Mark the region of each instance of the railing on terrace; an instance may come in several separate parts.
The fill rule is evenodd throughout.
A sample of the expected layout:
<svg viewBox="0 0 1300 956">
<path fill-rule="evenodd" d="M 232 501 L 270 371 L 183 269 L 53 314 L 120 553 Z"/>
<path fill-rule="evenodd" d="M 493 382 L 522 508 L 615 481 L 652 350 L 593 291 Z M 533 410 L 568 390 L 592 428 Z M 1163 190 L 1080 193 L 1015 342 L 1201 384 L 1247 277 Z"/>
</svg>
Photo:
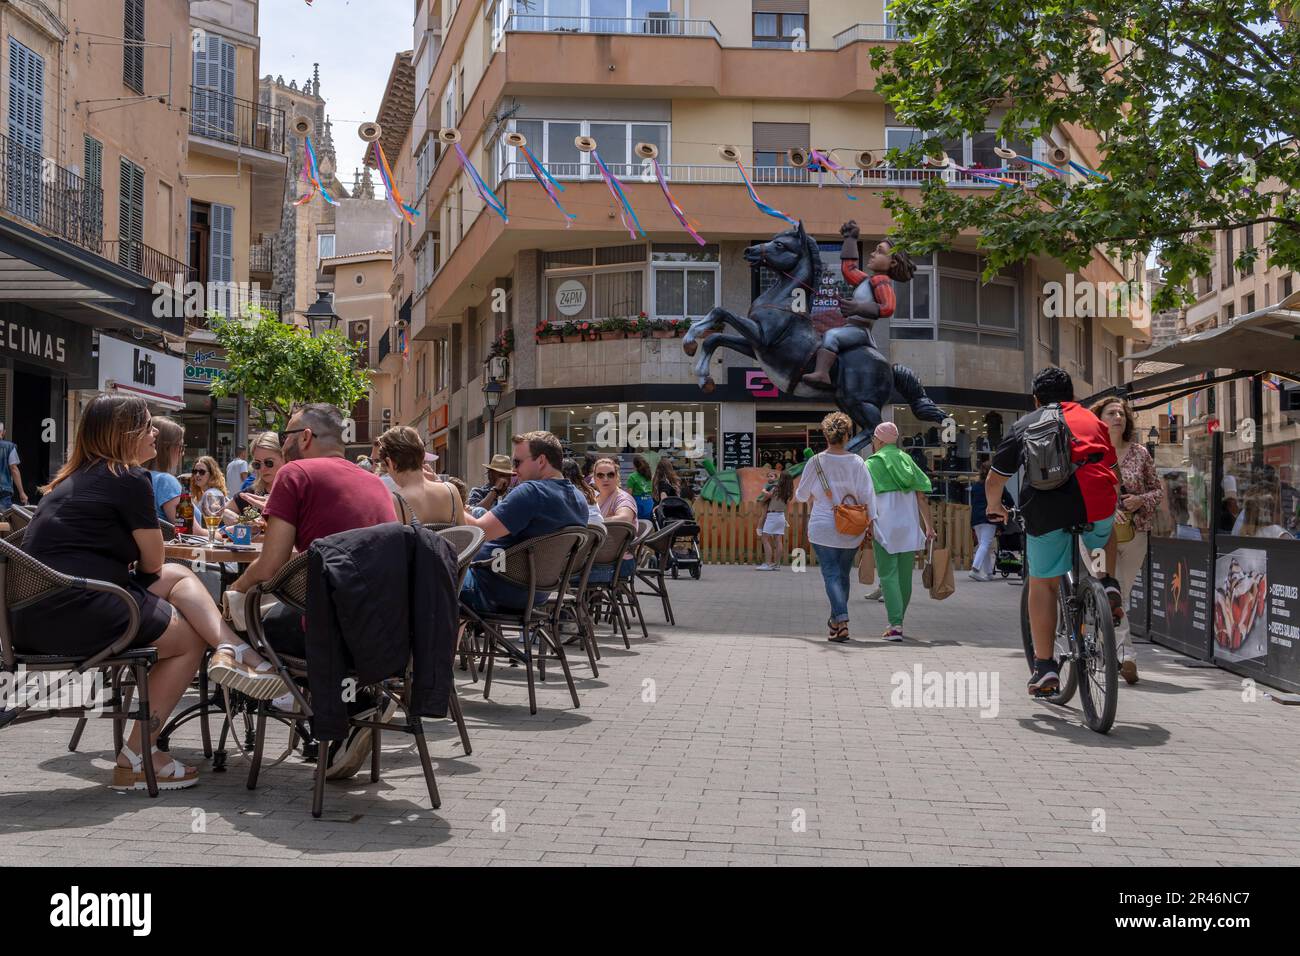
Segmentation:
<svg viewBox="0 0 1300 956">
<path fill-rule="evenodd" d="M 191 86 L 191 134 L 261 151 L 284 155 L 285 151 L 285 114 L 283 110 L 216 91 Z"/>
<path fill-rule="evenodd" d="M 837 50 L 857 41 L 901 41 L 910 39 L 911 35 L 898 25 L 893 23 L 858 23 L 834 36 L 834 45 Z"/>
<path fill-rule="evenodd" d="M 273 272 L 274 254 L 274 245 L 273 240 L 268 240 L 250 246 L 249 261 L 249 272 L 268 273 Z"/>
<path fill-rule="evenodd" d="M 393 331 L 391 328 L 384 331 L 379 337 L 376 344 L 376 357 L 373 365 L 377 366 L 381 364 L 386 357 L 393 351 Z"/>
<path fill-rule="evenodd" d="M 104 257 L 154 281 L 175 284 L 178 277 L 183 284 L 197 279 L 198 273 L 196 269 L 137 240 L 120 238 L 104 241 L 102 253 Z"/>
<path fill-rule="evenodd" d="M 44 231 L 58 236 L 97 254 L 102 248 L 103 214 L 103 197 L 101 189 L 15 140 L 0 132 L 0 213 L 29 222 Z"/>
<path fill-rule="evenodd" d="M 994 188 L 998 185 L 952 169 L 879 167 L 871 170 L 844 170 L 839 173 L 840 181 L 831 173 L 820 173 L 788 166 L 746 167 L 754 183 L 773 185 L 837 185 L 841 182 L 857 188 L 920 186 L 932 180 L 939 180 L 959 188 Z M 672 164 L 660 166 L 667 181 L 688 184 L 742 184 L 741 172 L 733 165 Z M 591 163 L 552 163 L 546 167 L 557 180 L 600 180 L 600 171 Z M 651 167 L 636 163 L 606 163 L 612 174 L 620 180 L 654 182 Z M 1034 173 L 1026 169 L 988 169 L 987 174 L 1023 183 L 1032 182 Z M 504 179 L 533 179 L 527 163 L 507 163 L 504 170 Z"/>
<path fill-rule="evenodd" d="M 721 40 L 720 33 L 711 21 L 682 19 L 673 14 L 635 18 L 552 16 L 515 13 L 506 21 L 505 32 L 553 32 L 658 36 L 701 36 Z"/>
</svg>

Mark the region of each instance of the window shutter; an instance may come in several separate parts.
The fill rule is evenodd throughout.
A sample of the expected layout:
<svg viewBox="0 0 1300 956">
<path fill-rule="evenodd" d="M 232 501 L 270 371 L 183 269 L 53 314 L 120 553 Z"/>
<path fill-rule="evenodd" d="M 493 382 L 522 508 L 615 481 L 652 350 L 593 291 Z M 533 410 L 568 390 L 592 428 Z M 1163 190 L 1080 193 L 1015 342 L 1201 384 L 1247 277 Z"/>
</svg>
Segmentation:
<svg viewBox="0 0 1300 956">
<path fill-rule="evenodd" d="M 9 61 L 8 136 L 17 150 L 6 158 L 5 199 L 7 207 L 16 214 L 34 222 L 40 221 L 43 141 L 43 58 L 10 36 L 9 47 Z"/>
<path fill-rule="evenodd" d="M 119 213 L 119 239 L 118 260 L 120 264 L 137 271 L 141 268 L 144 212 L 144 170 L 125 158 L 120 158 Z"/>
<path fill-rule="evenodd" d="M 101 142 L 86 134 L 84 140 L 84 149 L 83 162 L 85 182 L 96 189 L 102 189 L 102 169 L 103 147 Z"/>
<path fill-rule="evenodd" d="M 213 282 L 229 283 L 233 281 L 233 207 L 212 203 L 210 215 L 210 246 L 209 279 Z"/>
<path fill-rule="evenodd" d="M 234 45 L 214 34 L 208 34 L 205 43 L 193 55 L 193 84 L 195 91 L 192 98 L 193 128 L 198 134 L 218 138 L 228 138 L 234 134 L 234 104 L 236 51 Z"/>
<path fill-rule="evenodd" d="M 777 14 L 784 13 L 808 15 L 809 9 L 809 0 L 752 0 L 752 13 L 773 13 Z"/>
<path fill-rule="evenodd" d="M 123 83 L 137 93 L 144 94 L 144 47 L 138 44 L 145 40 L 144 27 L 144 0 L 124 0 L 124 21 L 123 36 L 125 41 L 123 49 Z"/>
<path fill-rule="evenodd" d="M 220 99 L 220 121 L 222 131 L 229 135 L 233 135 L 235 131 L 234 102 L 236 85 L 235 81 L 236 65 L 236 50 L 234 45 L 218 36 L 217 45 L 219 59 L 217 65 L 217 87 L 222 95 Z"/>
<path fill-rule="evenodd" d="M 805 123 L 790 123 L 756 122 L 753 125 L 753 141 L 755 151 L 772 151 L 781 152 L 793 148 L 807 148 L 810 144 L 810 126 Z"/>
</svg>

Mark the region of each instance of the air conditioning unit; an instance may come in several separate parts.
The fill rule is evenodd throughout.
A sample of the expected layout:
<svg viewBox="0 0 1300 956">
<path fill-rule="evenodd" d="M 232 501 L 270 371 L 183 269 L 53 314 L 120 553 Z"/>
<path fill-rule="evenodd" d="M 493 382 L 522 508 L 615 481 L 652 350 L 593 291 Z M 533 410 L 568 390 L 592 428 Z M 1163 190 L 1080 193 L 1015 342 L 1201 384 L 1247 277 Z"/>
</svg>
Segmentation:
<svg viewBox="0 0 1300 956">
<path fill-rule="evenodd" d="M 382 409 L 381 414 L 381 421 L 386 426 L 391 425 L 393 417 L 393 410 L 390 406 Z"/>
<path fill-rule="evenodd" d="M 648 12 L 647 22 L 644 26 L 644 32 L 653 35 L 674 35 L 677 31 L 673 23 L 677 19 L 677 15 L 672 12 L 659 11 L 661 12 Z"/>
<path fill-rule="evenodd" d="M 1280 394 L 1281 410 L 1283 414 L 1292 419 L 1300 419 L 1300 384 L 1288 382 L 1283 382 Z"/>
</svg>

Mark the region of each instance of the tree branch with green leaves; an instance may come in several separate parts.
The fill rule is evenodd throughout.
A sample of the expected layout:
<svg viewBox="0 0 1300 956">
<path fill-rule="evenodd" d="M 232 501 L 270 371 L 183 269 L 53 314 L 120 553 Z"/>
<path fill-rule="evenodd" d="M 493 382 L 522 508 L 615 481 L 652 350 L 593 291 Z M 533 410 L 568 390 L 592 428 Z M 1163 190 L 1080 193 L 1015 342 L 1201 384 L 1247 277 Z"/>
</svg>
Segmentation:
<svg viewBox="0 0 1300 956">
<path fill-rule="evenodd" d="M 1087 265 L 1097 247 L 1122 260 L 1158 254 L 1168 283 L 1153 302 L 1158 309 L 1191 299 L 1190 278 L 1209 273 L 1213 231 L 1262 224 L 1253 247 L 1243 242 L 1231 268 L 1247 270 L 1261 254 L 1273 265 L 1300 270 L 1300 27 L 1284 18 L 1289 5 L 1281 0 L 996 0 L 891 0 L 890 16 L 912 39 L 871 51 L 880 76 L 877 89 L 901 121 L 925 131 L 927 140 L 888 156 L 898 166 L 915 166 L 944 140 L 996 128 L 1008 141 L 1051 136 L 1062 127 L 1096 135 L 1103 180 L 1036 169 L 1033 185 L 960 193 L 935 180 L 917 193 L 888 192 L 884 198 L 902 243 L 919 254 L 951 246 L 962 232 L 974 230 L 990 274 L 1034 255 L 1058 259 L 1074 270 Z"/>
<path fill-rule="evenodd" d="M 279 429 L 285 428 L 294 408 L 304 403 L 323 402 L 334 404 L 348 416 L 356 403 L 367 396 L 371 373 L 359 367 L 364 343 L 353 343 L 335 329 L 314 338 L 301 327 L 283 323 L 268 314 L 245 319 L 228 319 L 218 315 L 210 317 L 209 325 L 226 353 L 227 367 L 212 382 L 212 394 L 221 397 L 242 394 L 256 409 L 273 415 Z"/>
</svg>

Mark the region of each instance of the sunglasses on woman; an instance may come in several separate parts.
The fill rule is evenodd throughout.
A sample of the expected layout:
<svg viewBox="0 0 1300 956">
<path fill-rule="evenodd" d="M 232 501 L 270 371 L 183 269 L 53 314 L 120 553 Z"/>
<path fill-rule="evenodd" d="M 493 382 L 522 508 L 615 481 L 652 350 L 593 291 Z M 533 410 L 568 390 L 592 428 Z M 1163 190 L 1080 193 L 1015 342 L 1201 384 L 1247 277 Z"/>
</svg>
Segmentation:
<svg viewBox="0 0 1300 956">
<path fill-rule="evenodd" d="M 253 459 L 250 464 L 253 470 L 258 470 L 263 467 L 267 468 L 271 468 L 275 467 L 275 461 L 272 459 L 261 460 Z"/>
<path fill-rule="evenodd" d="M 594 476 L 598 479 L 612 479 L 618 476 L 618 472 L 596 472 Z"/>
<path fill-rule="evenodd" d="M 191 475 L 202 475 L 206 476 L 208 473 L 207 469 L 201 469 L 197 468 L 192 470 Z"/>
</svg>

